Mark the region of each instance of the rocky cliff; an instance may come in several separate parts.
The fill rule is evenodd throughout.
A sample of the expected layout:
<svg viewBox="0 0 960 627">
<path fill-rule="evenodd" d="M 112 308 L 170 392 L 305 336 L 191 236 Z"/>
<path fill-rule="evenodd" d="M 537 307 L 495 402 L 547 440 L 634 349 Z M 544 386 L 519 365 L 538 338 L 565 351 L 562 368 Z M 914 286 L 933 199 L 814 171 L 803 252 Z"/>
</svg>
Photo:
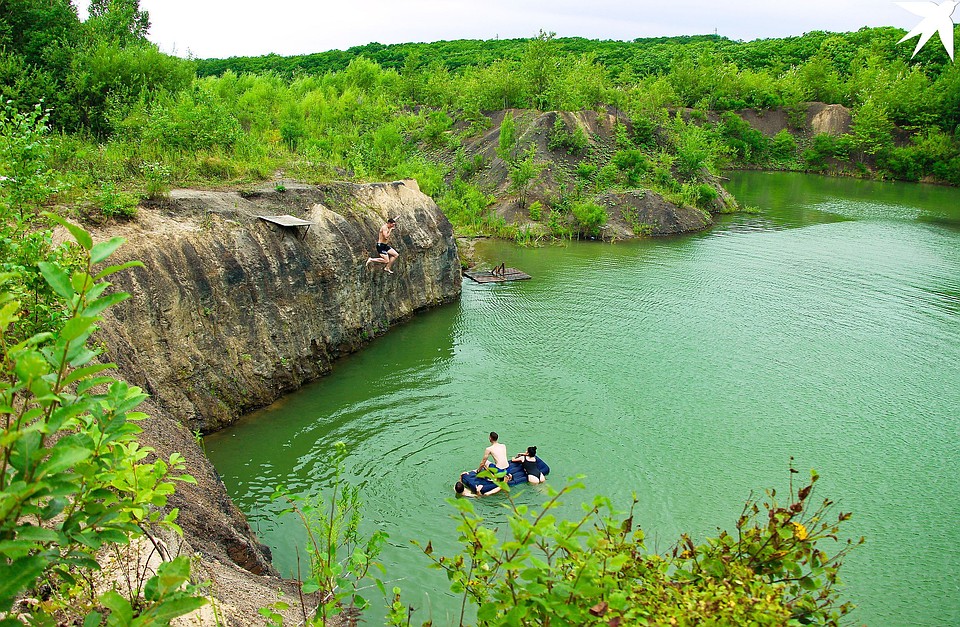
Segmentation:
<svg viewBox="0 0 960 627">
<path fill-rule="evenodd" d="M 110 261 L 139 260 L 145 265 L 110 277 L 115 286 L 132 297 L 106 313 L 98 338 L 119 368 L 119 376 L 151 394 L 141 442 L 165 458 L 175 451 L 184 455 L 197 485 L 181 484 L 169 505 L 179 508 L 185 543 L 177 550 L 200 553 L 199 577 L 210 581 L 218 601 L 219 624 L 258 624 L 257 608 L 271 604 L 282 591 L 292 620 L 300 615 L 296 588 L 278 578 L 270 563 L 269 551 L 259 543 L 190 432 L 209 432 L 229 424 L 246 411 L 267 404 L 330 370 L 335 359 L 358 348 L 413 312 L 457 299 L 461 286 L 460 267 L 451 225 L 432 200 L 420 192 L 415 180 L 381 184 L 308 186 L 286 183 L 282 191 L 272 187 L 246 192 L 174 191 L 163 205 L 142 208 L 134 222 L 93 232 L 97 241 L 120 235 L 129 240 Z M 392 236 L 400 257 L 391 276 L 375 264 L 369 271 L 363 264 L 373 251 L 377 231 L 387 217 L 396 217 L 399 226 Z M 313 223 L 309 228 L 281 228 L 256 216 L 289 214 Z"/>
<path fill-rule="evenodd" d="M 365 185 L 340 184 L 318 187 L 287 184 L 284 192 L 270 188 L 246 193 L 190 191 L 173 191 L 167 207 L 141 210 L 136 221 L 120 231 L 129 241 L 118 253 L 119 260 L 138 259 L 145 266 L 118 275 L 114 283 L 133 297 L 110 311 L 102 332 L 112 357 L 128 380 L 146 389 L 157 403 L 194 431 L 209 432 L 230 424 L 242 413 L 270 402 L 329 371 L 335 358 L 350 352 L 415 311 L 456 299 L 460 291 L 460 270 L 451 225 L 430 198 L 420 193 L 415 181 Z M 372 251 L 378 229 L 387 217 L 397 217 L 398 227 L 393 237 L 401 256 L 390 276 L 378 264 L 368 271 L 363 264 Z M 258 215 L 290 214 L 313 223 L 309 228 L 285 229 L 261 220 Z"/>
</svg>

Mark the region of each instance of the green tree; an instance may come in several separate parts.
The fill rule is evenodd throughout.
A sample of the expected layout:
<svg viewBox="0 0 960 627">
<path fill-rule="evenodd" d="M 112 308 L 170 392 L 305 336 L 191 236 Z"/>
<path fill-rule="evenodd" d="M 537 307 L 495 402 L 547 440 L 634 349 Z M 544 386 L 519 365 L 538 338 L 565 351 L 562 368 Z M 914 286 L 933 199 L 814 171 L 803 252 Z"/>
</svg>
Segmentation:
<svg viewBox="0 0 960 627">
<path fill-rule="evenodd" d="M 512 162 L 513 158 L 513 153 L 516 148 L 517 141 L 514 117 L 510 112 L 506 112 L 502 120 L 498 140 L 497 154 L 503 161 Z"/>
<path fill-rule="evenodd" d="M 552 83 L 557 78 L 559 65 L 559 58 L 554 40 L 555 33 L 548 33 L 541 30 L 538 36 L 528 41 L 521 59 L 521 73 L 529 85 L 531 102 L 530 107 L 541 109 L 546 109 L 550 100 L 549 96 Z"/>
<path fill-rule="evenodd" d="M 510 191 L 517 194 L 518 198 L 518 204 L 521 210 L 526 207 L 528 193 L 532 183 L 540 173 L 544 166 L 536 162 L 536 156 L 534 147 L 532 145 L 522 158 L 518 158 L 511 164 L 510 177 Z"/>
<path fill-rule="evenodd" d="M 869 99 L 854 111 L 851 130 L 855 147 L 864 153 L 870 155 L 875 155 L 889 149 L 893 144 L 893 135 L 894 126 L 889 118 L 885 107 L 872 99 Z"/>
<path fill-rule="evenodd" d="M 89 17 L 85 24 L 91 38 L 96 41 L 108 41 L 123 46 L 146 41 L 146 37 L 150 27 L 149 12 L 140 9 L 138 0 L 91 0 L 89 7 Z"/>
</svg>

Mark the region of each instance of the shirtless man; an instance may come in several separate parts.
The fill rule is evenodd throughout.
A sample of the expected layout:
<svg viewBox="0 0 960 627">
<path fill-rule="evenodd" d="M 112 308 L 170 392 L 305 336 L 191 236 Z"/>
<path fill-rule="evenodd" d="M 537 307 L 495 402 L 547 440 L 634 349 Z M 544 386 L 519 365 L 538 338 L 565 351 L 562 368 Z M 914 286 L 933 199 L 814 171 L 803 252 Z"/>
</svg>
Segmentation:
<svg viewBox="0 0 960 627">
<path fill-rule="evenodd" d="M 491 444 L 485 450 L 478 472 L 483 470 L 487 465 L 487 460 L 492 457 L 492 461 L 489 465 L 493 471 L 499 474 L 505 474 L 508 468 L 508 459 L 505 445 L 498 442 L 498 434 L 490 431 L 489 438 Z"/>
<path fill-rule="evenodd" d="M 384 271 L 393 275 L 391 268 L 393 264 L 399 256 L 398 252 L 389 244 L 389 239 L 396 225 L 395 218 L 389 218 L 385 224 L 380 229 L 378 233 L 378 239 L 376 247 L 379 257 L 369 257 L 365 264 L 368 269 L 371 263 L 378 263 L 385 264 Z"/>
</svg>

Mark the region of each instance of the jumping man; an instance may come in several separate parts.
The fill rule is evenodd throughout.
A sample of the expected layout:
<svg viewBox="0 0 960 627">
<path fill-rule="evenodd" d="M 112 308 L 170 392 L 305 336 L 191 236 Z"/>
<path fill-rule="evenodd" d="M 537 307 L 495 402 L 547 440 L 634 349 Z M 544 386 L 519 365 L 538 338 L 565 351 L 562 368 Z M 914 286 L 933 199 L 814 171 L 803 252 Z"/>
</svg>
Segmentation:
<svg viewBox="0 0 960 627">
<path fill-rule="evenodd" d="M 371 263 L 378 263 L 385 264 L 384 271 L 393 275 L 391 268 L 393 264 L 399 256 L 398 252 L 389 244 L 389 239 L 396 225 L 395 218 L 389 218 L 385 224 L 380 229 L 378 233 L 378 240 L 376 246 L 379 257 L 369 257 L 365 264 L 368 269 Z"/>
</svg>

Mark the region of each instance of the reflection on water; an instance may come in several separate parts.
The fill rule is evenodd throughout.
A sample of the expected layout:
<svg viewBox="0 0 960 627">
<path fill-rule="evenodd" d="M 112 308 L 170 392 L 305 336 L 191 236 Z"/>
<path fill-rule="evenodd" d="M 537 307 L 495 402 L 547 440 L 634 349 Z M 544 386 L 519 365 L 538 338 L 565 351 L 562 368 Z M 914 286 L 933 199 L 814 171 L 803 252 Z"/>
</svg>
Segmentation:
<svg viewBox="0 0 960 627">
<path fill-rule="evenodd" d="M 647 532 L 650 549 L 666 550 L 682 531 L 700 538 L 733 524 L 751 490 L 784 485 L 788 458 L 822 473 L 819 491 L 855 513 L 847 531 L 869 539 L 845 564 L 848 597 L 860 606 L 855 620 L 871 624 L 960 624 L 960 531 L 957 527 L 960 447 L 960 233 L 937 224 L 958 220 L 958 190 L 779 174 L 734 173 L 730 190 L 762 214 L 726 216 L 709 233 L 615 245 L 594 243 L 522 249 L 498 241 L 477 245 L 487 261 L 521 268 L 535 277 L 529 282 L 481 286 L 466 282 L 461 302 L 418 316 L 335 366 L 333 374 L 207 440 L 207 450 L 237 502 L 273 549 L 279 569 L 292 573 L 302 535 L 294 521 L 278 518 L 268 496 L 279 483 L 303 493 L 316 493 L 329 484 L 334 442 L 343 441 L 349 446 L 348 475 L 363 487 L 368 527 L 380 527 L 392 535 L 383 559 L 419 611 L 414 620 L 450 625 L 459 606 L 442 574 L 425 569 L 427 562 L 408 540 L 431 541 L 440 554 L 455 551 L 457 536 L 447 500 L 457 473 L 478 465 L 490 429 L 497 430 L 512 453 L 535 444 L 553 469 L 553 485 L 575 474 L 587 474 L 585 499 L 602 492 L 626 508 L 634 492 L 638 497 L 637 520 Z M 475 503 L 485 514 L 502 523 L 503 511 L 493 497 Z M 544 498 L 541 490 L 520 488 L 518 499 L 533 506 Z"/>
</svg>

